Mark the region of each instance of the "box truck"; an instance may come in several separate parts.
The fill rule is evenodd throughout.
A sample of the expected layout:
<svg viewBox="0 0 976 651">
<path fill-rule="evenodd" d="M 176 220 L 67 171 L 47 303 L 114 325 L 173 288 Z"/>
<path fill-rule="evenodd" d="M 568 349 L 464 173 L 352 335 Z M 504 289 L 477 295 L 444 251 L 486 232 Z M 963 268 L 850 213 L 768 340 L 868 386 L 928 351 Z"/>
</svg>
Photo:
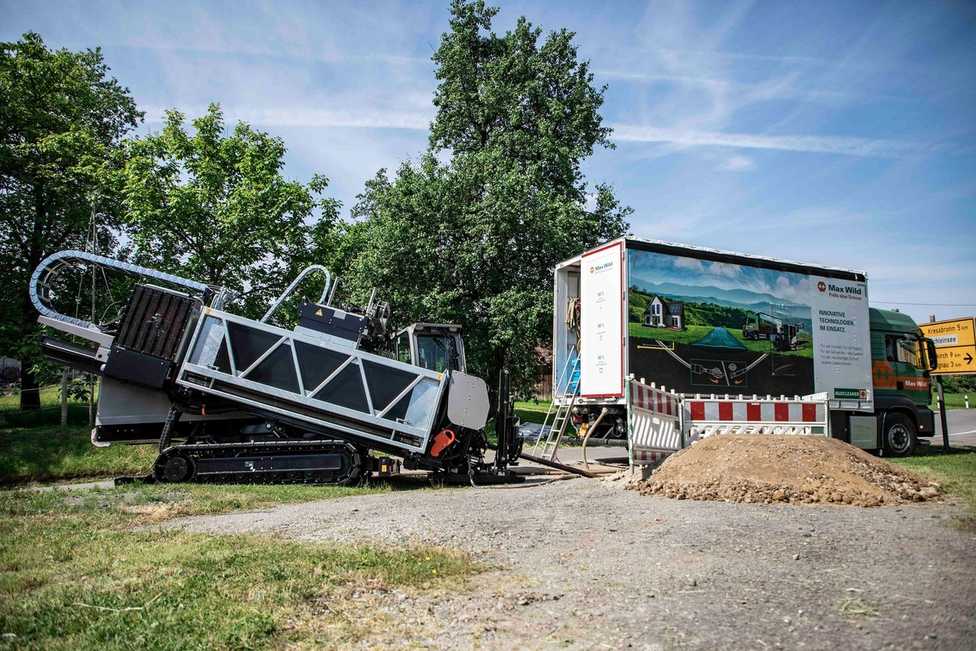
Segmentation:
<svg viewBox="0 0 976 651">
<path fill-rule="evenodd" d="M 554 283 L 553 383 L 554 395 L 553 421 L 541 438 L 558 440 L 569 420 L 591 437 L 625 438 L 652 460 L 709 433 L 721 431 L 810 433 L 836 437 L 863 448 L 899 455 L 911 453 L 917 437 L 933 435 L 933 416 L 929 407 L 928 372 L 935 359 L 934 348 L 904 314 L 869 309 L 866 276 L 863 272 L 635 238 L 620 238 L 556 265 Z"/>
</svg>

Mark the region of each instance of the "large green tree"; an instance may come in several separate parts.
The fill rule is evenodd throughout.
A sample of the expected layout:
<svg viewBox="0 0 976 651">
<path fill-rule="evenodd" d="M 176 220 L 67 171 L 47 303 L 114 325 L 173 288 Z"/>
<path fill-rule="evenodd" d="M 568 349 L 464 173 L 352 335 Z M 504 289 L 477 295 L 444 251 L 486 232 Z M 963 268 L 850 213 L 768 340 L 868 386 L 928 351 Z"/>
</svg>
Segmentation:
<svg viewBox="0 0 976 651">
<path fill-rule="evenodd" d="M 327 249 L 337 225 L 339 202 L 323 196 L 328 180 L 316 174 L 307 184 L 283 178 L 285 147 L 281 140 L 241 122 L 228 133 L 220 106 L 211 105 L 206 114 L 192 120 L 192 132 L 186 128 L 184 114 L 169 110 L 161 132 L 128 142 L 119 187 L 134 248 L 134 258 L 144 265 L 236 290 L 241 296 L 243 313 L 258 317 L 302 267 L 311 262 L 312 248 Z"/>
<path fill-rule="evenodd" d="M 352 282 L 363 292 L 369 284 L 379 286 L 394 304 L 394 312 L 402 322 L 415 319 L 454 321 L 465 326 L 468 357 L 474 371 L 493 381 L 502 365 L 508 364 L 519 387 L 527 387 L 538 367 L 538 347 L 548 345 L 551 329 L 553 264 L 594 244 L 624 234 L 629 209 L 622 207 L 607 185 L 588 186 L 580 167 L 596 146 L 613 147 L 599 112 L 605 89 L 596 87 L 587 63 L 579 61 L 571 32 L 562 29 L 545 36 L 522 17 L 511 31 L 501 35 L 492 32 L 492 19 L 498 11 L 482 2 L 453 1 L 449 28 L 434 55 L 438 85 L 434 99 L 437 112 L 430 133 L 430 151 L 415 165 L 403 164 L 391 180 L 382 169 L 360 196 L 353 214 L 362 219 L 363 249 L 352 261 Z"/>
<path fill-rule="evenodd" d="M 101 213 L 99 237 L 104 241 L 111 238 L 110 229 L 119 208 L 104 183 L 122 137 L 142 119 L 128 90 L 111 77 L 99 49 L 80 52 L 49 49 L 38 34 L 26 33 L 19 41 L 0 43 L 0 279 L 5 289 L 0 295 L 0 344 L 4 353 L 22 359 L 21 408 L 35 408 L 40 405 L 34 368 L 38 361 L 36 313 L 28 299 L 27 286 L 31 272 L 46 255 L 60 249 L 84 245 L 93 208 Z"/>
</svg>

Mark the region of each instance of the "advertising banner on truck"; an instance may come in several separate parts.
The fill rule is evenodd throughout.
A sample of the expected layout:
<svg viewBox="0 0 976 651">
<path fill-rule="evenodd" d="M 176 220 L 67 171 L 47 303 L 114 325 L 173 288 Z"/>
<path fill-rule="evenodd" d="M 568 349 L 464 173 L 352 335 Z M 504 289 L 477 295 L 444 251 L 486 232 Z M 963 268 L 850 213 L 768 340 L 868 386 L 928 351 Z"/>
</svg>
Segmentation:
<svg viewBox="0 0 976 651">
<path fill-rule="evenodd" d="M 617 242 L 584 255 L 581 260 L 580 277 L 581 314 L 580 325 L 581 396 L 585 398 L 623 398 L 624 349 L 623 290 L 623 242 Z"/>
<path fill-rule="evenodd" d="M 678 255 L 665 251 L 627 247 L 629 372 L 684 393 L 803 395 L 826 391 L 831 398 L 871 400 L 870 340 L 866 283 L 793 271 L 786 268 Z"/>
</svg>

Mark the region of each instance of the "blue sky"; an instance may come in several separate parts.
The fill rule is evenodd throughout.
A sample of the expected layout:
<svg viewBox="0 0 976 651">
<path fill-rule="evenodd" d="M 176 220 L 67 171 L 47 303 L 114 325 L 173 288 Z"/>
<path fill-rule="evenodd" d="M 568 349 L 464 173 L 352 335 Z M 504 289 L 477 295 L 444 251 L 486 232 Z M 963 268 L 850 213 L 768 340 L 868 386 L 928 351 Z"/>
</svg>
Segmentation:
<svg viewBox="0 0 976 651">
<path fill-rule="evenodd" d="M 599 82 L 608 84 L 603 117 L 615 130 L 616 150 L 599 152 L 585 165 L 590 180 L 610 182 L 623 202 L 633 207 L 632 232 L 638 236 L 866 270 L 872 304 L 900 308 L 921 320 L 933 312 L 941 318 L 976 313 L 976 6 L 963 2 L 537 2 L 504 2 L 496 27 L 506 29 L 522 13 L 547 30 L 564 26 L 576 32 L 581 56 L 591 61 Z M 148 118 L 143 130 L 158 128 L 163 109 L 177 107 L 192 115 L 218 100 L 230 119 L 244 119 L 283 138 L 288 147 L 287 175 L 304 180 L 317 171 L 332 178 L 332 190 L 348 210 L 366 179 L 424 151 L 435 83 L 430 56 L 447 24 L 447 2 L 12 2 L 0 0 L 0 39 L 11 40 L 27 29 L 40 32 L 51 45 L 77 49 L 101 45 L 114 74 L 129 87 Z"/>
</svg>

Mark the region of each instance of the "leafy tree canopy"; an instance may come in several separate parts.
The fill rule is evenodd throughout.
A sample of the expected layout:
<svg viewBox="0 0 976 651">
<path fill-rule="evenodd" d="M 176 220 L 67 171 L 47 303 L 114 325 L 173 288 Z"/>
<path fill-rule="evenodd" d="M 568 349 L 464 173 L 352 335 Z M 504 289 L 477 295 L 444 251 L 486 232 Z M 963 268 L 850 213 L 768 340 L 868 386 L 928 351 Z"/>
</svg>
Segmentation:
<svg viewBox="0 0 976 651">
<path fill-rule="evenodd" d="M 111 77 L 99 49 L 76 52 L 49 49 L 37 33 L 25 33 L 19 41 L 0 43 L 0 277 L 4 278 L 5 290 L 0 296 L 0 344 L 4 353 L 21 359 L 23 368 L 21 403 L 22 409 L 40 406 L 34 369 L 38 362 L 36 314 L 27 297 L 28 276 L 44 257 L 59 249 L 82 246 L 88 234 L 92 207 L 102 213 L 99 223 L 100 251 L 109 249 L 112 239 L 110 228 L 117 221 L 118 205 L 104 182 L 122 137 L 142 119 L 128 90 Z"/>
<path fill-rule="evenodd" d="M 185 128 L 185 116 L 177 111 L 168 111 L 162 132 L 128 142 L 119 185 L 136 260 L 148 266 L 240 291 L 245 315 L 258 316 L 302 268 L 310 263 L 313 247 L 326 249 L 338 221 L 339 201 L 322 196 L 329 181 L 318 174 L 306 184 L 285 179 L 282 174 L 285 146 L 281 140 L 240 122 L 227 134 L 221 109 L 213 103 L 206 114 L 192 121 L 192 133 Z"/>
<path fill-rule="evenodd" d="M 453 0 L 449 32 L 442 34 L 440 46 L 433 56 L 439 83 L 433 99 L 437 112 L 431 128 L 430 143 L 435 150 L 447 149 L 456 154 L 478 153 L 491 147 L 554 190 L 581 201 L 585 200 L 580 165 L 597 144 L 611 148 L 610 129 L 603 126 L 599 112 L 605 87 L 595 88 L 588 62 L 578 62 L 573 33 L 563 29 L 552 33 L 540 43 L 543 32 L 520 16 L 513 31 L 500 36 L 491 31 L 491 21 L 499 9 L 486 6 L 483 0 L 472 2 Z"/>
<path fill-rule="evenodd" d="M 608 186 L 598 185 L 589 191 L 580 166 L 596 145 L 611 147 L 600 113 L 604 89 L 595 87 L 587 63 L 578 61 L 572 33 L 562 29 L 542 39 L 542 32 L 522 17 L 512 31 L 499 36 L 490 29 L 497 10 L 482 3 L 454 0 L 450 25 L 434 55 L 438 85 L 434 101 L 438 111 L 431 127 L 430 150 L 416 165 L 403 164 L 391 180 L 383 169 L 367 185 L 354 210 L 368 236 L 362 238 L 363 248 L 352 262 L 352 282 L 362 292 L 374 284 L 388 295 L 401 322 L 422 319 L 462 323 L 471 369 L 492 382 L 502 365 L 508 363 L 519 386 L 526 387 L 537 369 L 537 347 L 547 345 L 551 331 L 552 266 L 596 243 L 624 234 L 629 209 L 622 207 Z"/>
</svg>

